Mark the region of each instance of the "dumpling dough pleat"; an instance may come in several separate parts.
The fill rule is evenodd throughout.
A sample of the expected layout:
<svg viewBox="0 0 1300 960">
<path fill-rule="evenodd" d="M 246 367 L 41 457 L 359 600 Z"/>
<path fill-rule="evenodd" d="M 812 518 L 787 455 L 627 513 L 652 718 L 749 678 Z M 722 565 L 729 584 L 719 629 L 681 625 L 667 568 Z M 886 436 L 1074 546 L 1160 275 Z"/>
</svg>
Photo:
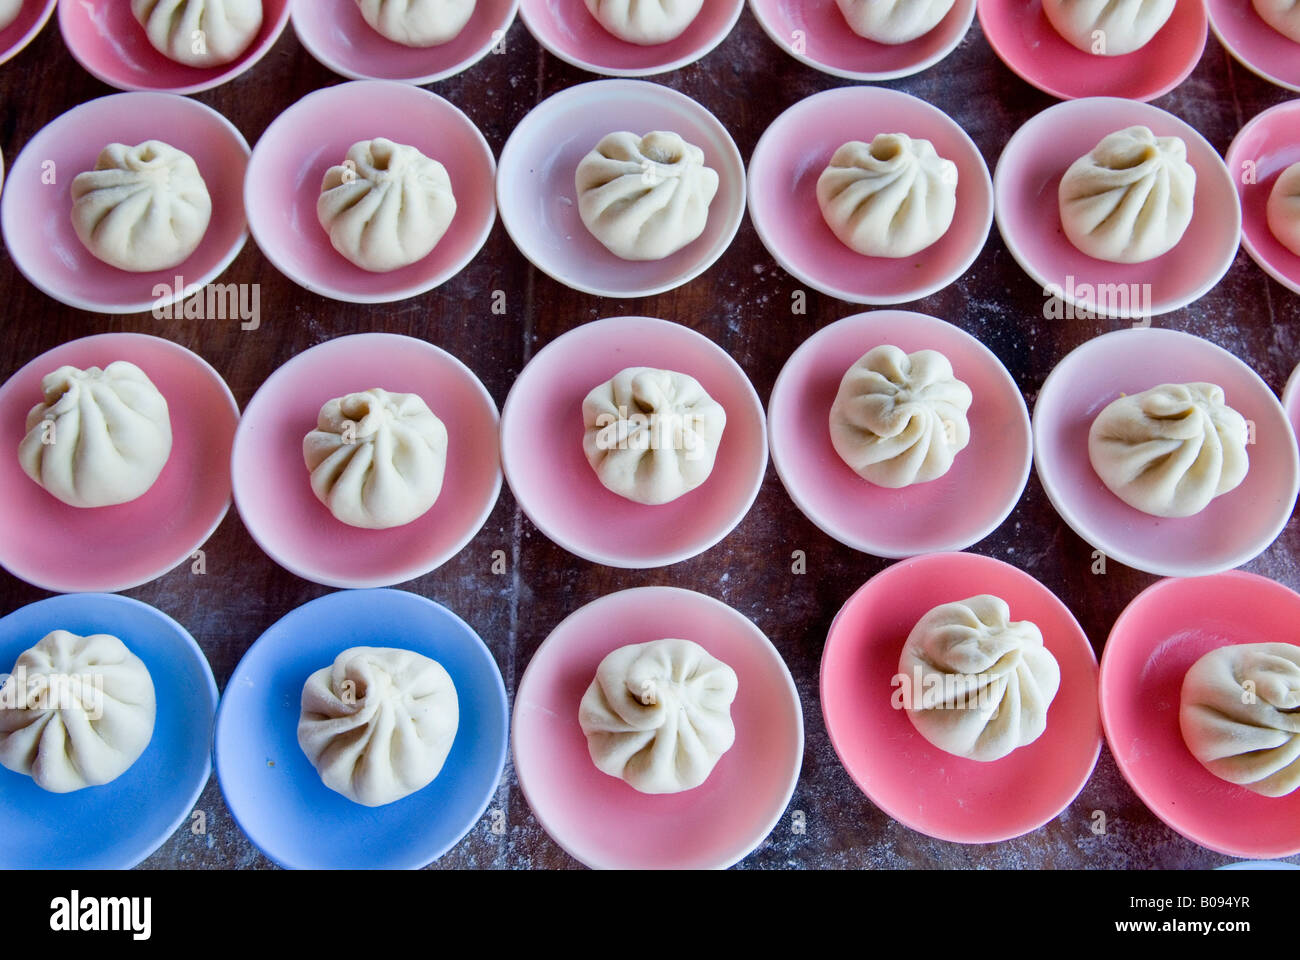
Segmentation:
<svg viewBox="0 0 1300 960">
<path fill-rule="evenodd" d="M 1118 56 L 1132 53 L 1146 46 L 1164 26 L 1174 11 L 1176 0 L 1043 0 L 1043 10 L 1050 23 L 1063 38 L 1078 49 L 1102 56 Z"/>
<path fill-rule="evenodd" d="M 474 13 L 477 0 L 356 0 L 365 21 L 376 31 L 387 38 L 408 47 L 425 48 L 447 43 L 459 35 Z"/>
<path fill-rule="evenodd" d="M 131 0 L 131 8 L 136 19 L 144 28 L 151 44 L 161 53 L 174 61 L 197 68 L 209 68 L 228 64 L 239 58 L 252 44 L 261 30 L 263 19 L 262 0 Z"/>
<path fill-rule="evenodd" d="M 585 0 L 587 9 L 605 29 L 618 38 L 637 45 L 655 45 L 671 41 L 684 33 L 701 11 L 705 0 Z"/>
<path fill-rule="evenodd" d="M 855 34 L 880 43 L 895 45 L 910 42 L 930 32 L 943 20 L 955 4 L 955 0 L 837 0 L 838 7 Z"/>
<path fill-rule="evenodd" d="M 1268 225 L 1275 238 L 1293 253 L 1300 257 L 1300 161 L 1285 169 L 1275 182 L 1270 194 L 1266 211 Z"/>
</svg>

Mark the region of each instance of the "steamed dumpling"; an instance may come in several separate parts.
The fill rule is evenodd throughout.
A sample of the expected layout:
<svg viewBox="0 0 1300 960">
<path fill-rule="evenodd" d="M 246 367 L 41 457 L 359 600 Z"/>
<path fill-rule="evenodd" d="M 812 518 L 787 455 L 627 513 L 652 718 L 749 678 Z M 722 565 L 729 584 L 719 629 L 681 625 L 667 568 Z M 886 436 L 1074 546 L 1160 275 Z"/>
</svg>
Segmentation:
<svg viewBox="0 0 1300 960">
<path fill-rule="evenodd" d="M 376 31 L 390 40 L 406 46 L 421 48 L 439 45 L 454 39 L 466 25 L 475 11 L 476 0 L 356 0 L 364 19 Z"/>
<path fill-rule="evenodd" d="M 969 444 L 970 434 L 967 412 L 973 400 L 969 386 L 956 378 L 948 358 L 933 349 L 908 354 L 893 345 L 881 345 L 864 354 L 845 374 L 830 412 L 830 430 L 833 447 L 848 466 L 865 479 L 880 486 L 898 488 L 933 480 L 947 473 L 957 454 Z"/>
<path fill-rule="evenodd" d="M 624 368 L 609 381 L 593 389 L 583 402 L 585 456 L 603 485 L 615 493 L 642 504 L 655 505 L 672 501 L 701 485 L 711 474 L 726 422 L 726 412 L 693 377 L 678 372 L 644 367 Z"/>
<path fill-rule="evenodd" d="M 643 137 L 627 132 L 607 134 L 578 164 L 575 179 L 580 217 L 587 228 L 608 250 L 624 260 L 662 260 L 700 237 L 706 226 L 709 207 L 720 185 L 717 172 L 704 164 L 704 152 L 672 132 L 651 132 Z"/>
<path fill-rule="evenodd" d="M 1220 647 L 1202 656 L 1186 673 L 1181 690 L 1179 720 L 1184 741 L 1194 756 L 1215 776 L 1267 797 L 1285 796 L 1300 786 L 1300 647 L 1286 643 L 1253 643 Z"/>
<path fill-rule="evenodd" d="M 327 401 L 320 410 L 317 428 L 305 436 L 302 450 L 315 495 L 342 522 L 359 528 L 382 529 L 408 524 L 428 511 L 442 491 L 448 444 L 447 429 L 419 395 L 374 388 Z"/>
<path fill-rule="evenodd" d="M 1121 396 L 1103 409 L 1094 420 L 1089 431 L 1089 455 L 1092 466 L 1105 485 L 1122 500 L 1138 510 L 1158 517 L 1186 517 L 1201 512 L 1211 500 L 1238 487 L 1248 471 L 1247 423 L 1240 413 L 1226 405 L 1223 388 L 1209 383 L 1163 384 L 1135 395 Z"/>
<path fill-rule="evenodd" d="M 978 761 L 994 761 L 1036 740 L 1046 729 L 1048 709 L 1060 686 L 1060 669 L 1054 656 L 1044 647 L 1040 629 L 1030 621 L 1011 621 L 1008 603 L 995 596 L 981 595 L 935 607 L 920 619 L 905 642 L 898 670 L 912 691 L 903 704 L 915 728 L 927 741 L 947 753 Z"/>
<path fill-rule="evenodd" d="M 1197 174 L 1186 158 L 1186 144 L 1178 137 L 1157 137 L 1145 126 L 1134 126 L 1107 136 L 1088 154 L 1073 163 L 1060 182 L 1058 195 L 1061 223 L 1070 242 L 1083 253 L 1096 259 L 1121 263 L 1137 263 L 1152 260 L 1168 252 L 1180 241 L 1192 218 Z"/>
<path fill-rule="evenodd" d="M 1300 161 L 1285 169 L 1275 182 L 1270 194 L 1267 207 L 1267 222 L 1270 230 L 1276 239 L 1293 253 L 1300 257 Z"/>
<path fill-rule="evenodd" d="M 117 143 L 109 144 L 99 155 L 93 170 L 77 174 L 71 186 L 73 228 L 84 246 L 98 259 L 124 271 L 149 272 L 173 268 L 187 259 L 199 246 L 211 220 L 212 204 L 207 187 L 193 159 L 188 154 L 161 141 L 150 140 L 132 147 Z"/>
<path fill-rule="evenodd" d="M 907 43 L 926 34 L 939 24 L 955 4 L 955 0 L 835 0 L 853 32 L 869 40 L 892 45 Z"/>
<path fill-rule="evenodd" d="M 1043 0 L 1043 9 L 1049 21 L 1059 34 L 1072 45 L 1085 52 L 1106 56 L 1125 55 L 1141 49 L 1161 30 L 1174 11 L 1176 0 Z"/>
<path fill-rule="evenodd" d="M 458 696 L 450 675 L 437 661 L 407 649 L 356 647 L 341 652 L 332 664 L 311 674 L 302 690 L 298 743 L 326 786 L 360 805 L 376 807 L 392 803 L 426 787 L 438 776 L 451 749 L 459 724 Z"/>
<path fill-rule="evenodd" d="M 70 506 L 87 508 L 115 505 L 135 500 L 148 491 L 159 477 L 172 451 L 172 433 L 167 401 L 140 368 L 126 361 L 115 361 L 103 369 L 63 366 L 42 378 L 43 401 L 32 408 L 26 420 L 27 433 L 19 445 L 18 456 L 25 473 L 55 497 Z"/>
<path fill-rule="evenodd" d="M 735 729 L 730 710 L 739 689 L 735 671 L 694 642 L 681 639 L 664 639 L 619 647 L 604 658 L 580 704 L 579 717 L 593 763 L 602 773 L 622 779 L 638 791 L 648 794 L 676 793 L 696 788 L 706 780 L 722 756 L 734 745 Z"/>
<path fill-rule="evenodd" d="M 940 157 L 930 141 L 899 134 L 878 134 L 870 144 L 854 140 L 839 147 L 817 182 L 817 197 L 824 220 L 842 243 L 864 256 L 907 258 L 932 245 L 947 232 L 955 216 L 958 173 L 955 163 Z"/>
<path fill-rule="evenodd" d="M 702 9 L 704 0 L 585 0 L 588 10 L 607 31 L 624 41 L 640 45 L 653 45 L 668 42 L 680 36 L 691 24 Z"/>
<path fill-rule="evenodd" d="M 6 28 L 14 23 L 22 9 L 22 4 L 23 0 L 0 0 L 0 31 Z"/>
<path fill-rule="evenodd" d="M 82 637 L 61 629 L 53 631 L 19 657 L 0 697 L 0 766 L 31 777 L 40 788 L 59 794 L 109 783 L 124 774 L 145 751 L 152 738 L 156 715 L 155 689 L 147 666 L 116 637 L 100 634 Z"/>
<path fill-rule="evenodd" d="M 1254 9 L 1265 22 L 1292 41 L 1300 43 L 1300 0 L 1253 0 Z"/>
<path fill-rule="evenodd" d="M 263 19 L 262 0 L 131 0 L 131 8 L 136 19 L 144 28 L 152 45 L 160 52 L 176 62 L 199 68 L 220 66 L 236 60 L 251 46 L 261 30 Z"/>
</svg>

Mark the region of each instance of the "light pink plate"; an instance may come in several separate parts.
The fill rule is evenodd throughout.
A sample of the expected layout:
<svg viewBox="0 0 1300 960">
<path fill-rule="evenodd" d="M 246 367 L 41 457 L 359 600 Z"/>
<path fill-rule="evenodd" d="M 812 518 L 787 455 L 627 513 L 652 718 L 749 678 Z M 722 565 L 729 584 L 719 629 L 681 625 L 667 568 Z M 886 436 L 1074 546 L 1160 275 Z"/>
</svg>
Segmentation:
<svg viewBox="0 0 1300 960">
<path fill-rule="evenodd" d="M 392 81 L 353 81 L 318 90 L 295 102 L 267 128 L 253 150 L 243 193 L 250 227 L 260 249 L 279 270 L 304 288 L 335 300 L 358 303 L 392 302 L 416 296 L 441 285 L 465 267 L 484 245 L 497 215 L 494 197 L 495 162 L 490 147 L 474 123 L 447 100 L 418 86 Z M 423 260 L 397 270 L 378 274 L 358 267 L 335 250 L 316 213 L 323 178 L 330 167 L 342 163 L 353 143 L 381 137 L 412 146 L 446 167 L 458 207 L 446 234 Z"/>
<path fill-rule="evenodd" d="M 1196 843 L 1229 856 L 1265 859 L 1300 854 L 1300 791 L 1281 798 L 1267 798 L 1215 777 L 1194 758 L 1183 740 L 1179 720 L 1181 686 L 1187 671 L 1202 655 L 1226 645 L 1269 642 L 1297 643 L 1295 626 L 1300 619 L 1300 596 L 1278 583 L 1250 573 L 1233 571 L 1209 577 L 1161 580 L 1138 595 L 1116 621 L 1103 650 L 1100 673 L 1100 708 L 1107 741 L 1123 776 L 1149 809 L 1172 829 Z"/>
<path fill-rule="evenodd" d="M 873 577 L 847 601 L 830 626 L 821 664 L 820 683 L 822 710 L 831 742 L 849 774 L 876 806 L 906 826 L 935 838 L 964 843 L 1000 842 L 1036 830 L 1066 809 L 1087 782 L 1098 759 L 1102 739 L 1097 705 L 1097 664 L 1091 645 L 1073 615 L 1053 593 L 1027 573 L 995 559 L 967 553 L 943 553 L 901 561 Z M 1060 668 L 1061 686 L 1048 711 L 1046 731 L 1035 741 L 994 762 L 979 762 L 951 755 L 934 746 L 918 733 L 905 711 L 892 705 L 901 688 L 895 681 L 905 640 L 917 622 L 934 606 L 988 593 L 1007 601 L 1012 619 L 1036 623 Z"/>
<path fill-rule="evenodd" d="M 533 357 L 516 380 L 504 404 L 501 433 L 502 457 L 506 478 L 522 510 L 545 535 L 579 557 L 609 566 L 640 569 L 668 565 L 699 554 L 719 542 L 737 526 L 755 500 L 766 469 L 768 451 L 765 419 L 761 403 L 745 373 L 721 347 L 688 327 L 651 317 L 614 317 L 584 324 L 555 339 Z M 590 391 L 632 365 L 658 367 L 693 376 L 726 411 L 727 419 L 712 473 L 702 485 L 671 502 L 654 506 L 635 503 L 605 488 L 584 456 L 582 402 Z"/>
<path fill-rule="evenodd" d="M 965 273 L 981 252 L 993 221 L 993 191 L 988 169 L 977 147 L 956 122 L 936 107 L 908 94 L 880 87 L 848 86 L 817 93 L 791 106 L 768 127 L 755 148 L 749 167 L 749 212 L 755 228 L 768 252 L 792 276 L 825 294 L 858 304 L 895 304 L 919 299 L 945 288 Z M 902 133 L 931 141 L 938 153 L 958 167 L 957 210 L 951 227 L 937 242 L 911 257 L 896 259 L 863 256 L 840 242 L 821 216 L 816 190 L 817 181 L 837 149 L 850 140 L 869 142 L 879 133 Z"/>
<path fill-rule="evenodd" d="M 0 33 L 0 64 L 7 62 L 27 47 L 46 25 L 55 9 L 58 0 L 25 0 L 16 19 Z"/>
<path fill-rule="evenodd" d="M 978 13 L 985 35 L 998 57 L 1017 75 L 1042 91 L 1062 99 L 1104 96 L 1150 101 L 1166 94 L 1184 81 L 1199 62 L 1207 41 L 1207 19 L 1202 0 L 1178 0 L 1170 19 L 1147 45 L 1132 53 L 1120 56 L 1102 56 L 1080 50 L 1063 38 L 1043 13 L 1042 0 L 979 0 Z"/>
<path fill-rule="evenodd" d="M 1018 387 L 999 359 L 975 338 L 947 322 L 917 313 L 888 310 L 850 316 L 822 328 L 795 350 L 778 377 L 769 404 L 769 429 L 773 463 L 793 501 L 816 526 L 844 544 L 873 555 L 892 558 L 963 549 L 987 536 L 1005 520 L 1024 491 L 1033 452 L 1028 412 Z M 972 439 L 942 478 L 900 489 L 883 488 L 861 478 L 839 457 L 830 440 L 829 414 L 844 374 L 865 352 L 888 343 L 911 353 L 926 348 L 942 352 L 953 364 L 954 374 L 971 388 L 974 400 L 968 414 Z"/>
<path fill-rule="evenodd" d="M 1270 230 L 1267 220 L 1267 205 L 1278 176 L 1291 165 L 1300 162 L 1300 100 L 1290 100 L 1263 111 L 1247 123 L 1236 136 L 1226 154 L 1227 168 L 1234 174 L 1243 212 L 1242 244 L 1248 253 L 1265 272 L 1293 292 L 1300 293 L 1300 257 L 1279 242 Z M 1296 45 L 1296 57 L 1300 59 L 1300 45 Z"/>
<path fill-rule="evenodd" d="M 660 586 L 619 591 L 585 605 L 560 623 L 538 649 L 523 675 L 515 699 L 512 728 L 513 757 L 521 789 L 539 823 L 564 850 L 589 867 L 609 869 L 716 869 L 730 867 L 753 851 L 776 826 L 790 800 L 801 769 L 804 739 L 802 710 L 793 680 L 779 652 L 751 621 L 722 602 L 694 591 Z M 731 709 L 737 738 L 702 785 L 679 794 L 647 795 L 594 767 L 578 717 L 580 702 L 602 659 L 620 646 L 677 637 L 698 643 L 737 672 L 738 692 Z"/>
<path fill-rule="evenodd" d="M 1040 390 L 1033 414 L 1036 469 L 1045 491 L 1062 518 L 1082 538 L 1109 557 L 1137 569 L 1164 576 L 1197 576 L 1225 571 L 1249 561 L 1271 545 L 1289 521 L 1300 487 L 1296 440 L 1285 412 L 1268 386 L 1246 364 L 1213 343 L 1183 332 L 1157 328 L 1119 330 L 1089 340 L 1066 356 L 1052 371 Z M 1090 465 L 1087 437 L 1093 420 L 1112 400 L 1166 383 L 1210 382 L 1224 388 L 1226 403 L 1253 424 L 1254 442 L 1247 447 L 1250 463 L 1246 478 L 1237 488 L 1212 500 L 1201 513 L 1185 518 L 1157 518 L 1129 506 L 1105 486 Z"/>
<path fill-rule="evenodd" d="M 1211 28 L 1225 49 L 1251 72 L 1281 87 L 1294 91 L 1300 91 L 1300 45 L 1273 28 L 1259 16 L 1250 0 L 1205 0 Z"/>
<path fill-rule="evenodd" d="M 52 298 L 79 309 L 103 313 L 137 313 L 173 303 L 184 296 L 215 280 L 242 250 L 248 235 L 241 196 L 250 149 L 242 134 L 216 110 L 189 98 L 167 93 L 128 93 L 105 96 L 79 105 L 51 121 L 28 142 L 13 163 L 0 204 L 0 220 L 6 245 L 15 264 L 28 280 Z M 212 218 L 199 247 L 182 263 L 173 269 L 143 273 L 126 272 L 98 260 L 81 242 L 72 226 L 70 186 L 77 173 L 93 169 L 99 152 L 112 141 L 135 145 L 150 139 L 159 139 L 193 156 L 212 199 Z"/>
<path fill-rule="evenodd" d="M 429 342 L 395 334 L 367 333 L 335 338 L 302 352 L 276 370 L 251 399 L 235 440 L 231 468 L 236 506 L 250 534 L 271 558 L 293 574 L 328 586 L 358 588 L 389 586 L 423 576 L 460 552 L 481 529 L 497 500 L 502 482 L 498 452 L 498 414 L 493 400 L 478 378 L 459 360 Z M 377 387 L 393 392 L 417 393 L 448 429 L 448 451 L 442 491 L 431 509 L 408 525 L 382 530 L 360 529 L 341 522 L 315 497 L 303 456 L 303 438 L 316 427 L 319 410 L 330 399 Z"/>
<path fill-rule="evenodd" d="M 222 521 L 231 503 L 229 456 L 240 412 L 223 378 L 199 356 L 171 341 L 136 333 L 107 333 L 67 342 L 28 362 L 0 388 L 0 564 L 12 574 L 43 589 L 60 592 L 116 592 L 152 581 L 193 556 Z M 29 411 L 42 401 L 41 379 L 62 365 L 103 368 L 120 359 L 139 366 L 167 400 L 173 436 L 173 449 L 159 478 L 145 494 L 132 502 L 110 507 L 76 508 L 58 501 L 24 473 L 16 456 Z"/>
<path fill-rule="evenodd" d="M 1300 364 L 1293 371 L 1285 386 L 1282 400 L 1285 411 L 1295 434 L 1300 438 Z"/>
<path fill-rule="evenodd" d="M 1242 213 L 1232 176 L 1214 148 L 1189 124 L 1157 107 L 1131 100 L 1105 97 L 1075 100 L 1056 104 L 1027 121 L 1006 144 L 994 174 L 998 228 L 1013 257 L 1036 283 L 1078 310 L 1127 319 L 1160 315 L 1193 303 L 1214 287 L 1230 267 L 1240 245 Z M 1060 221 L 1058 191 L 1061 178 L 1075 160 L 1091 152 L 1106 135 L 1136 125 L 1146 126 L 1158 136 L 1177 136 L 1186 143 L 1188 160 L 1197 173 L 1192 221 L 1178 244 L 1167 254 L 1145 263 L 1121 264 L 1094 259 L 1079 251 L 1064 234 Z"/>
</svg>

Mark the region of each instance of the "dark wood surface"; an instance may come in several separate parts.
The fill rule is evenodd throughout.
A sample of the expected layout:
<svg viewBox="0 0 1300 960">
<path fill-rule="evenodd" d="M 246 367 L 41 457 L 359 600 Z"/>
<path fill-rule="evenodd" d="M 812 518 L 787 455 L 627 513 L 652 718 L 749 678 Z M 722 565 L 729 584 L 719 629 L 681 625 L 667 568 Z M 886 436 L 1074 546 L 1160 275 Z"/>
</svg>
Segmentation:
<svg viewBox="0 0 1300 960">
<path fill-rule="evenodd" d="M 823 535 L 795 509 L 771 468 L 753 510 L 726 540 L 700 557 L 657 571 L 622 571 L 582 562 L 554 545 L 522 516 L 507 488 L 478 538 L 443 568 L 403 587 L 447 604 L 475 628 L 493 650 L 511 693 L 538 644 L 567 613 L 608 592 L 639 585 L 672 584 L 715 595 L 745 614 L 770 636 L 789 664 L 805 708 L 807 740 L 802 776 L 787 815 L 744 868 L 855 867 L 1205 867 L 1227 862 L 1173 833 L 1148 812 L 1122 779 L 1107 750 L 1081 796 L 1056 821 L 1027 836 L 999 845 L 963 846 L 930 839 L 893 822 L 857 791 L 831 750 L 817 703 L 818 663 L 829 622 L 847 596 L 888 562 L 854 552 Z M 279 274 L 250 242 L 221 280 L 261 285 L 262 325 L 249 333 L 236 323 L 100 316 L 65 307 L 40 293 L 0 254 L 4 315 L 0 325 L 0 379 L 61 342 L 97 332 L 128 330 L 165 336 L 201 354 L 225 376 L 242 408 L 276 367 L 312 345 L 349 332 L 386 331 L 426 338 L 458 356 L 479 375 L 500 405 L 519 370 L 540 347 L 580 323 L 604 316 L 642 313 L 684 323 L 716 340 L 745 368 L 764 402 L 785 359 L 812 331 L 860 309 L 809 291 L 807 315 L 790 315 L 796 282 L 772 262 L 747 220 L 731 248 L 709 272 L 678 290 L 649 299 L 618 301 L 574 293 L 531 267 L 497 223 L 485 248 L 464 272 L 433 293 L 399 304 L 369 307 L 340 304 L 306 292 Z M 164 610 L 194 633 L 222 688 L 244 651 L 269 625 L 300 604 L 330 591 L 284 572 L 258 549 L 233 510 L 206 546 L 207 574 L 196 577 L 186 565 L 128 594 Z M 1019 269 L 994 231 L 977 263 L 959 283 L 909 307 L 947 319 L 983 340 L 1013 372 L 1031 408 L 1045 376 L 1068 351 L 1118 322 L 1044 320 L 1042 292 Z M 972 550 L 1010 561 L 1040 579 L 1072 608 L 1098 651 L 1122 607 L 1155 578 L 1112 563 L 1104 576 L 1090 574 L 1090 547 L 1063 525 L 1032 475 L 1022 500 L 1002 527 Z M 747 160 L 762 131 L 784 108 L 815 92 L 844 83 L 796 63 L 768 40 L 748 11 L 719 49 L 697 64 L 656 80 L 698 99 L 724 121 Z M 1268 279 L 1243 252 L 1221 284 L 1201 301 L 1155 322 L 1204 336 L 1245 359 L 1278 392 L 1300 357 L 1300 298 Z M 886 84 L 938 104 L 969 132 L 992 169 L 1005 142 L 1020 125 L 1054 101 L 1017 78 L 994 56 L 976 24 L 954 55 L 920 76 Z M 518 21 L 508 34 L 506 51 L 433 88 L 466 111 L 498 152 L 515 124 L 542 98 L 592 77 L 544 53 Z M 0 70 L 0 145 L 10 159 L 46 122 L 83 101 L 111 92 L 74 63 L 52 22 L 32 46 Z M 1222 153 L 1246 120 L 1289 96 L 1235 64 L 1212 37 L 1198 68 L 1180 88 L 1156 102 L 1191 123 Z M 303 51 L 290 28 L 264 60 L 242 78 L 197 98 L 223 112 L 253 143 L 280 112 L 310 91 L 341 81 Z M 491 809 L 503 811 L 509 829 L 496 835 L 487 816 L 436 868 L 567 868 L 577 865 L 538 827 L 508 766 Z M 183 828 L 144 864 L 148 867 L 261 868 L 270 866 L 229 818 L 214 778 L 198 802 L 208 819 L 205 837 Z M 1300 531 L 1294 518 L 1280 540 L 1247 568 L 1300 589 Z M 46 594 L 0 571 L 0 615 Z M 793 576 L 789 559 L 795 549 L 806 551 L 808 574 Z M 1104 811 L 1110 829 L 1101 837 L 1089 830 L 1094 810 Z M 508 573 L 492 575 L 491 554 L 506 551 Z M 504 290 L 509 312 L 494 316 L 491 296 Z M 804 812 L 806 834 L 790 829 L 795 810 Z"/>
</svg>

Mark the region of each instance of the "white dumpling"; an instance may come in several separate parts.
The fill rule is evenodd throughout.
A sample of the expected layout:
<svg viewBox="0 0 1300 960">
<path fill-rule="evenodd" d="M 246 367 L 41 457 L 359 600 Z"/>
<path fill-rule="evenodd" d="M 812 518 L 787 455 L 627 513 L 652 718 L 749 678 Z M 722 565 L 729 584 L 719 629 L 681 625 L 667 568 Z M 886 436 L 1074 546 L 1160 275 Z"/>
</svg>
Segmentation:
<svg viewBox="0 0 1300 960">
<path fill-rule="evenodd" d="M 1049 21 L 1059 34 L 1072 45 L 1085 52 L 1106 56 L 1119 56 L 1134 52 L 1145 46 L 1163 27 L 1174 11 L 1176 0 L 1043 0 L 1043 10 Z"/>
<path fill-rule="evenodd" d="M 304 436 L 303 454 L 315 495 L 340 521 L 352 526 L 370 529 L 384 529 L 408 524 L 429 511 L 442 490 L 449 438 L 445 426 L 420 396 L 374 388 L 327 401 L 319 412 L 317 428 Z"/>
<path fill-rule="evenodd" d="M 580 218 L 594 237 L 619 258 L 632 261 L 659 260 L 673 254 L 701 236 L 707 223 L 708 211 L 719 187 L 718 173 L 706 165 L 703 151 L 674 133 L 658 131 L 640 137 L 627 131 L 608 134 L 578 164 L 575 180 Z"/>
<path fill-rule="evenodd" d="M 212 202 L 203 177 L 191 156 L 163 142 L 151 139 L 133 147 L 118 143 L 109 144 L 98 156 L 94 170 L 78 173 L 71 186 L 73 228 L 84 246 L 98 259 L 120 269 L 133 272 L 149 272 L 173 268 L 187 259 L 199 246 L 211 220 Z"/>
<path fill-rule="evenodd" d="M 956 164 L 939 156 L 931 142 L 900 133 L 877 135 L 870 144 L 854 140 L 839 147 L 817 181 L 817 198 L 825 222 L 844 245 L 865 256 L 902 258 L 914 255 L 939 240 L 948 230 L 955 216 L 958 172 Z"/>
<path fill-rule="evenodd" d="M 956 0 L 837 0 L 838 7 L 854 33 L 867 39 L 890 45 L 907 43 L 924 35 L 936 27 L 954 6 Z"/>
<path fill-rule="evenodd" d="M 1205 654 L 1186 672 L 1181 689 L 1179 718 L 1183 739 L 1191 752 L 1213 775 L 1267 797 L 1281 797 L 1300 787 L 1300 647 L 1286 643 L 1254 643 L 1224 646 Z"/>
<path fill-rule="evenodd" d="M 1111 492 L 1137 510 L 1158 517 L 1186 517 L 1201 512 L 1213 499 L 1235 489 L 1248 473 L 1248 429 L 1244 417 L 1226 404 L 1224 391 L 1217 385 L 1205 383 L 1163 384 L 1137 394 L 1122 396 L 1109 404 L 1095 418 L 1089 430 L 1089 458 L 1096 473 Z"/>
<path fill-rule="evenodd" d="M 739 688 L 735 671 L 694 642 L 681 639 L 665 639 L 619 647 L 603 659 L 580 704 L 579 717 L 593 763 L 602 773 L 623 779 L 636 790 L 648 794 L 679 793 L 702 785 L 736 739 L 731 709 Z"/>
<path fill-rule="evenodd" d="M 603 485 L 615 493 L 642 504 L 655 505 L 670 502 L 703 484 L 712 471 L 726 423 L 726 412 L 692 376 L 672 371 L 643 367 L 624 368 L 609 381 L 593 389 L 583 401 L 584 454 Z"/>
<path fill-rule="evenodd" d="M 374 807 L 390 804 L 426 787 L 440 774 L 460 725 L 458 696 L 450 675 L 437 661 L 407 649 L 356 647 L 341 652 L 332 664 L 311 674 L 302 690 L 298 743 L 326 786 L 359 804 Z"/>
<path fill-rule="evenodd" d="M 1060 669 L 1054 656 L 1044 646 L 1040 629 L 1030 621 L 1011 621 L 1008 604 L 996 596 L 978 595 L 962 601 L 943 604 L 928 611 L 914 627 L 905 643 L 897 671 L 912 694 L 902 702 L 915 728 L 927 741 L 947 753 L 982 762 L 995 761 L 1039 738 L 1046 729 L 1048 710 L 1060 686 Z"/>
<path fill-rule="evenodd" d="M 22 9 L 23 0 L 0 0 L 0 30 L 5 29 L 14 23 Z"/>
<path fill-rule="evenodd" d="M 412 264 L 426 257 L 444 236 L 456 212 L 457 204 L 445 166 L 413 147 L 380 138 L 354 143 L 343 164 L 331 167 L 325 175 L 317 205 L 318 220 L 329 235 L 333 248 L 357 266 L 371 272 L 389 272 Z"/>
<path fill-rule="evenodd" d="M 140 368 L 126 361 L 115 361 L 103 369 L 63 366 L 42 378 L 43 401 L 32 408 L 26 420 L 26 433 L 18 448 L 18 458 L 26 474 L 55 497 L 70 506 L 88 508 L 116 505 L 134 500 L 146 493 L 159 477 L 171 453 L 173 439 L 167 401 Z"/>
<path fill-rule="evenodd" d="M 192 67 L 205 68 L 225 65 L 239 58 L 252 44 L 261 30 L 263 19 L 263 0 L 131 0 L 131 8 L 136 19 L 144 28 L 153 47 L 172 60 Z"/>
<path fill-rule="evenodd" d="M 690 26 L 702 9 L 704 0 L 585 0 L 588 10 L 607 31 L 624 41 L 640 45 L 652 45 L 664 43 L 677 38 Z"/>
<path fill-rule="evenodd" d="M 476 0 L 355 0 L 364 18 L 372 28 L 385 37 L 404 46 L 421 48 L 439 45 L 454 39 L 463 29 L 475 12 Z"/>
<path fill-rule="evenodd" d="M 1275 182 L 1270 194 L 1266 212 L 1269 229 L 1278 241 L 1296 255 L 1300 257 L 1300 161 L 1283 170 Z"/>
<path fill-rule="evenodd" d="M 1300 43 L 1300 0 L 1253 0 L 1254 8 L 1262 19 L 1272 27 L 1292 41 Z"/>
<path fill-rule="evenodd" d="M 1064 232 L 1075 247 L 1088 256 L 1109 262 L 1136 263 L 1152 260 L 1170 251 L 1179 242 L 1192 219 L 1197 176 L 1188 160 L 1185 142 L 1177 137 L 1157 137 L 1145 126 L 1134 126 L 1107 136 L 1088 154 L 1074 162 L 1064 174 L 1058 189 L 1059 213 Z"/>
<path fill-rule="evenodd" d="M 156 716 L 156 694 L 147 666 L 116 637 L 100 634 L 82 637 L 59 628 L 20 655 L 0 694 L 0 766 L 31 777 L 40 788 L 55 793 L 66 793 L 112 782 L 126 772 L 142 755 L 152 739 Z"/>
</svg>

